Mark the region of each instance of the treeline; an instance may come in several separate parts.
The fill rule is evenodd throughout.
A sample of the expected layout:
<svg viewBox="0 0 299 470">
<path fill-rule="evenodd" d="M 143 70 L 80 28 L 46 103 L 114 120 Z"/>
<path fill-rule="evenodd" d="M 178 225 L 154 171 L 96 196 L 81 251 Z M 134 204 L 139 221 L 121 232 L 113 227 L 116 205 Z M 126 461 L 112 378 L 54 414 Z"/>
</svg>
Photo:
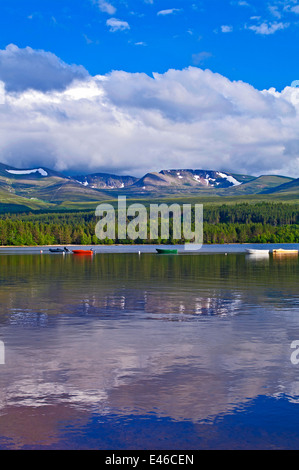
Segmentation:
<svg viewBox="0 0 299 470">
<path fill-rule="evenodd" d="M 238 243 L 299 243 L 299 224 L 291 225 L 275 226 L 268 224 L 264 225 L 260 223 L 236 224 L 216 224 L 218 225 L 204 223 L 204 243 L 209 244 Z"/>
<path fill-rule="evenodd" d="M 58 224 L 46 224 L 38 222 L 10 221 L 0 220 L 0 245 L 5 246 L 23 246 L 46 245 L 67 245 L 69 244 L 80 245 L 123 243 L 131 244 L 136 243 L 140 244 L 151 243 L 163 244 L 184 242 L 184 240 L 141 240 L 137 239 L 136 242 L 129 239 L 125 240 L 99 240 L 94 233 L 94 226 L 89 224 L 74 227 L 68 224 L 56 225 Z M 250 223 L 248 224 L 210 224 L 204 223 L 204 243 L 208 244 L 237 243 L 299 243 L 299 224 L 293 225 L 276 226 Z"/>
<path fill-rule="evenodd" d="M 299 204 L 281 204 L 269 203 L 247 204 L 243 203 L 235 205 L 209 206 L 204 206 L 204 244 L 235 243 L 299 243 Z M 81 245 L 123 243 L 183 243 L 185 240 L 135 240 L 99 240 L 95 234 L 95 227 L 98 220 L 93 211 L 82 211 L 80 212 L 5 214 L 0 217 L 0 245 L 5 246 L 64 245 L 72 244 Z"/>
<path fill-rule="evenodd" d="M 274 203 L 270 202 L 263 202 L 254 204 L 249 203 L 214 205 L 204 204 L 204 221 L 210 224 L 229 223 L 238 223 L 242 224 L 255 223 L 269 224 L 274 226 L 285 225 L 299 224 L 299 204 Z M 26 213 L 0 214 L 0 219 L 7 220 L 18 220 L 34 222 L 53 223 L 61 224 L 66 223 L 73 226 L 78 225 L 84 225 L 89 222 L 96 223 L 95 211 L 87 210 L 85 211 L 51 212 Z M 116 210 L 118 205 L 115 205 Z"/>
<path fill-rule="evenodd" d="M 248 224 L 252 223 L 259 224 L 267 224 L 275 226 L 299 224 L 299 204 L 267 203 L 266 202 L 254 204 L 245 203 L 233 205 L 209 206 L 204 206 L 204 221 L 211 224 L 226 223 L 231 223 Z"/>
</svg>

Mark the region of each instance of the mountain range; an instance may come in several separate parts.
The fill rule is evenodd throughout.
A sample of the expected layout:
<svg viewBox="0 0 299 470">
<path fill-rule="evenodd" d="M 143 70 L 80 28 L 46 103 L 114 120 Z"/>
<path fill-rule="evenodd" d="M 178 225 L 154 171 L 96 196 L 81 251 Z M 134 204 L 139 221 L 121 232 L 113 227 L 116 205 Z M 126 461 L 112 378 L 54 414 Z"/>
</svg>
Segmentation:
<svg viewBox="0 0 299 470">
<path fill-rule="evenodd" d="M 110 199 L 115 199 L 120 195 L 126 195 L 130 198 L 185 197 L 192 196 L 215 197 L 257 195 L 290 194 L 294 196 L 299 196 L 299 179 L 283 176 L 270 175 L 254 176 L 211 170 L 197 170 L 190 169 L 162 170 L 158 172 L 150 172 L 139 178 L 128 175 L 124 176 L 104 173 L 84 174 L 71 176 L 43 167 L 19 169 L 0 163 L 0 211 L 39 210 L 59 207 L 78 207 Z"/>
</svg>

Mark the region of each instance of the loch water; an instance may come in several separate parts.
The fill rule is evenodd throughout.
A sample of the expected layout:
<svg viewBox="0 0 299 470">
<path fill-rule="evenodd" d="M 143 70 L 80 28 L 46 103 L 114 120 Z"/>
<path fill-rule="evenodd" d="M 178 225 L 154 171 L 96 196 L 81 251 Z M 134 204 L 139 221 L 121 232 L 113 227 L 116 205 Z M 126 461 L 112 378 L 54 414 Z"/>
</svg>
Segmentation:
<svg viewBox="0 0 299 470">
<path fill-rule="evenodd" d="M 47 250 L 1 250 L 0 255 L 0 339 L 5 351 L 4 364 L 0 364 L 0 449 L 7 449 L 257 449 L 299 449 L 299 366 L 296 353 L 296 340 L 299 348 L 299 255 L 281 256 L 254 256 L 234 247 L 222 246 L 197 253 L 180 252 L 176 255 L 157 255 L 154 249 L 145 250 L 104 247 L 92 256 L 49 254 Z"/>
</svg>

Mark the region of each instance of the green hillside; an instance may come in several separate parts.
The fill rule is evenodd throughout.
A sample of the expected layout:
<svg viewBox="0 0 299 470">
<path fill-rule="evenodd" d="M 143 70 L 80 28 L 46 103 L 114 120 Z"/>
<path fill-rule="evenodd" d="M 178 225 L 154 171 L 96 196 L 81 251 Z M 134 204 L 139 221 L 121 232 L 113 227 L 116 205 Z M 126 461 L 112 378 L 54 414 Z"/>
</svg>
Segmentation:
<svg viewBox="0 0 299 470">
<path fill-rule="evenodd" d="M 293 179 L 288 177 L 271 175 L 263 175 L 247 182 L 239 186 L 236 186 L 227 190 L 227 194 L 228 193 L 232 195 L 237 194 L 260 194 L 278 187 L 286 183 L 289 183 L 293 181 Z"/>
<path fill-rule="evenodd" d="M 296 179 L 276 187 L 270 189 L 266 191 L 265 192 L 265 193 L 270 194 L 287 194 L 289 193 L 290 195 L 294 193 L 299 193 L 299 178 L 297 179 Z"/>
<path fill-rule="evenodd" d="M 36 199 L 32 199 L 23 197 L 9 192 L 5 190 L 0 187 L 0 213 L 15 212 L 21 212 L 30 210 L 35 211 L 48 209 L 52 209 L 55 205 Z"/>
</svg>

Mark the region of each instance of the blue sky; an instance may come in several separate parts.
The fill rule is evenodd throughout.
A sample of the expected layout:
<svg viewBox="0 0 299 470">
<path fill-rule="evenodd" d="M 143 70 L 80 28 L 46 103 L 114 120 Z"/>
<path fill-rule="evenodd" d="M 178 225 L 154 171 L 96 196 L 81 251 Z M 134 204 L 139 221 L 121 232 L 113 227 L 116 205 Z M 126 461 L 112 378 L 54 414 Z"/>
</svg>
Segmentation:
<svg viewBox="0 0 299 470">
<path fill-rule="evenodd" d="M 274 87 L 280 90 L 299 77 L 299 44 L 298 40 L 299 24 L 299 7 L 296 1 L 290 0 L 247 0 L 114 0 L 108 1 L 92 0 L 0 0 L 0 50 L 12 43 L 21 48 L 28 46 L 52 52 L 68 64 L 73 63 L 82 65 L 93 75 L 106 73 L 112 70 L 124 70 L 129 72 L 162 73 L 171 68 L 182 69 L 191 65 L 208 68 L 233 80 L 242 80 L 260 89 Z"/>
<path fill-rule="evenodd" d="M 280 174 L 299 177 L 299 89 L 290 85 L 299 78 L 298 42 L 299 22 L 299 0 L 4 0 L 0 1 L 0 161 L 20 168 L 44 166 L 69 173 L 98 171 L 141 176 L 146 172 L 180 168 L 206 169 L 251 174 Z"/>
</svg>

